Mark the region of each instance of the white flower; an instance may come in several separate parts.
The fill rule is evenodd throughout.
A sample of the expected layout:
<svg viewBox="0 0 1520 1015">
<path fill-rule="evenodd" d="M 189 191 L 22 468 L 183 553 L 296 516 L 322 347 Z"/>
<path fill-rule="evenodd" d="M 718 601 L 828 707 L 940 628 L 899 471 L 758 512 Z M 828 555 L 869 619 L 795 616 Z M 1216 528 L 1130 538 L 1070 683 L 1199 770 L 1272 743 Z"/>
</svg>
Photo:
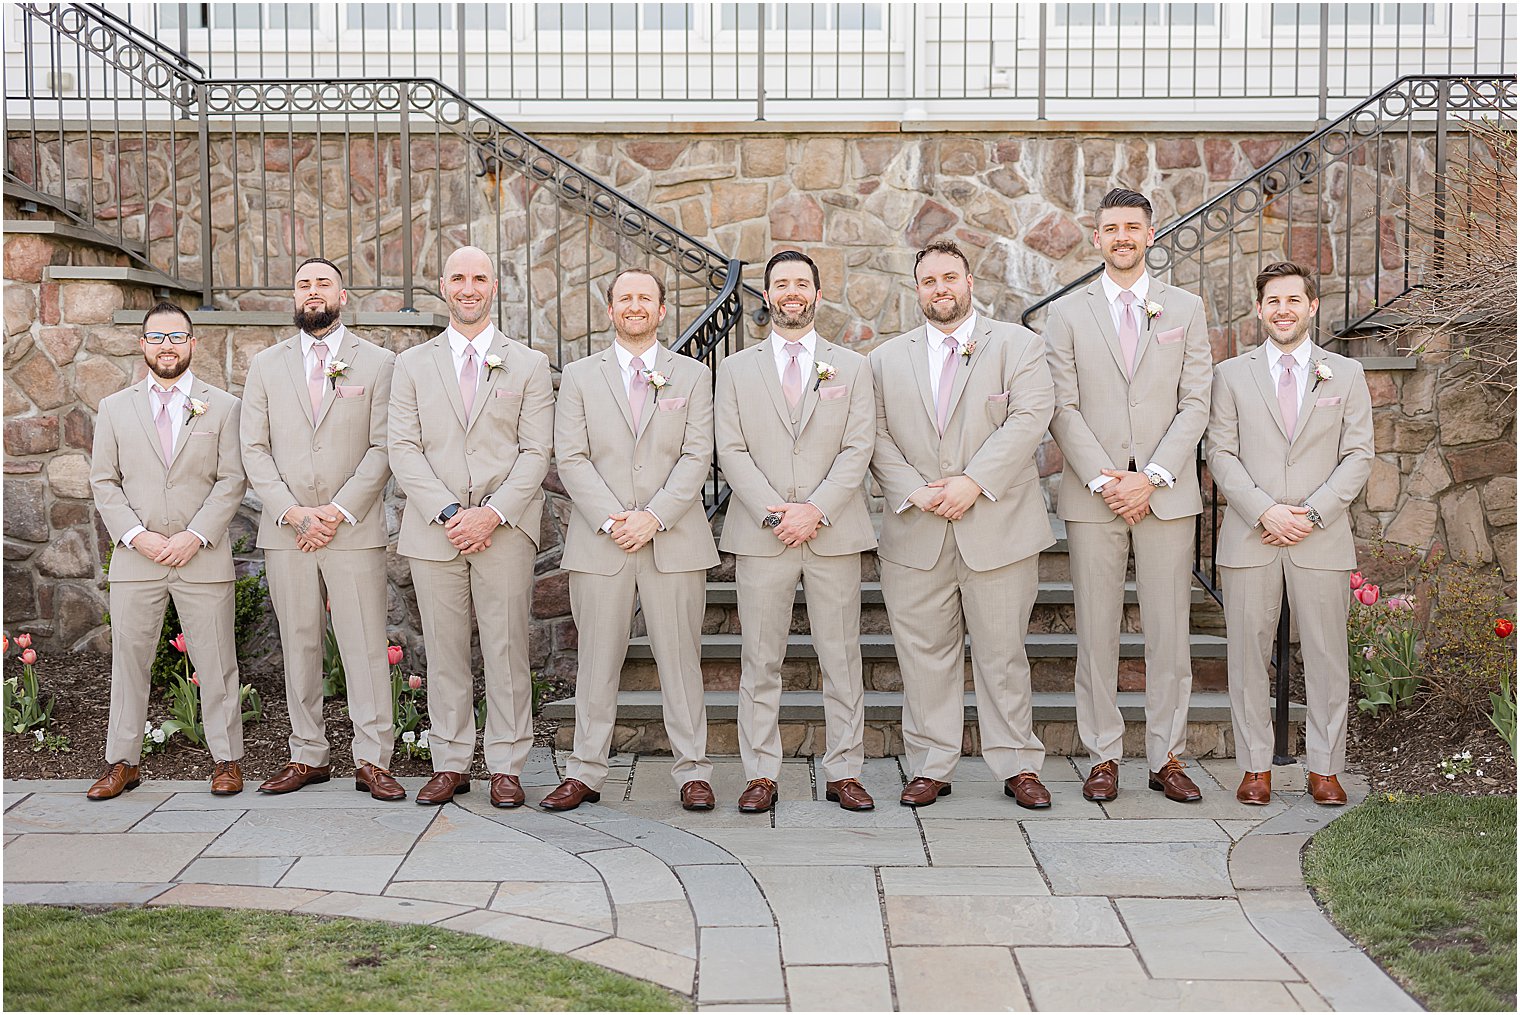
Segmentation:
<svg viewBox="0 0 1520 1015">
<path fill-rule="evenodd" d="M 1483 776 L 1483 772 L 1480 768 L 1474 773 L 1478 776 Z"/>
<path fill-rule="evenodd" d="M 1315 363 L 1313 373 L 1317 381 L 1327 381 L 1333 379 L 1333 373 L 1330 367 L 1323 359 Z"/>
<path fill-rule="evenodd" d="M 416 733 L 411 731 L 407 731 L 403 733 L 402 738 L 403 742 L 409 744 L 414 743 L 417 739 Z"/>
<path fill-rule="evenodd" d="M 152 734 L 153 729 L 153 725 L 150 720 L 145 723 L 144 735 Z"/>
<path fill-rule="evenodd" d="M 484 361 L 488 378 L 492 371 L 503 368 L 504 361 L 500 355 L 492 353 L 485 356 Z"/>
<path fill-rule="evenodd" d="M 151 734 L 151 737 L 154 743 L 158 744 L 162 744 L 165 739 L 164 731 L 161 729 L 154 729 Z"/>
<path fill-rule="evenodd" d="M 335 385 L 337 380 L 343 377 L 349 368 L 349 364 L 341 360 L 335 359 L 330 361 L 326 369 L 325 374 Z"/>
<path fill-rule="evenodd" d="M 1163 313 L 1164 309 L 1160 304 L 1153 301 L 1147 301 L 1144 307 L 1144 311 L 1148 319 L 1153 319 L 1159 316 Z"/>
<path fill-rule="evenodd" d="M 44 732 L 40 729 L 34 732 L 35 738 L 39 744 L 44 741 Z"/>
<path fill-rule="evenodd" d="M 209 407 L 208 403 L 194 398 L 188 398 L 186 405 L 187 417 L 186 421 L 187 425 L 191 420 L 204 414 L 208 411 Z"/>
<path fill-rule="evenodd" d="M 1448 780 L 1455 780 L 1455 774 L 1448 772 L 1444 777 Z"/>
</svg>

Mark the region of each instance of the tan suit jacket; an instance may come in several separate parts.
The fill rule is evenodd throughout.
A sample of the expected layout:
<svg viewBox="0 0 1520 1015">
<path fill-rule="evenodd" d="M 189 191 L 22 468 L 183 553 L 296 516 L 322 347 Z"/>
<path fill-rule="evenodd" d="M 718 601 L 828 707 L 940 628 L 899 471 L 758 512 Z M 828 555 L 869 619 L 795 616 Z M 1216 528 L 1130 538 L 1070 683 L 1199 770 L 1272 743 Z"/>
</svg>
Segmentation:
<svg viewBox="0 0 1520 1015">
<path fill-rule="evenodd" d="M 1310 364 L 1326 363 L 1334 376 L 1316 385 L 1312 375 L 1306 385 L 1294 438 L 1289 442 L 1271 378 L 1267 348 L 1263 346 L 1219 364 L 1215 373 L 1206 457 L 1212 476 L 1229 501 L 1219 535 L 1216 562 L 1220 567 L 1255 567 L 1272 563 L 1285 548 L 1263 544 L 1258 519 L 1274 503 L 1309 505 L 1318 511 L 1324 524 L 1286 551 L 1293 564 L 1308 569 L 1349 570 L 1355 567 L 1356 554 L 1348 508 L 1368 480 L 1374 454 L 1371 400 L 1363 369 L 1358 361 L 1315 348 Z"/>
<path fill-rule="evenodd" d="M 877 546 L 862 487 L 874 448 L 876 418 L 873 380 L 866 357 L 818 338 L 813 359 L 836 368 L 836 376 L 828 381 L 808 380 L 795 414 L 783 395 L 770 339 L 724 359 L 718 370 L 716 403 L 717 458 L 732 494 L 719 546 L 722 550 L 747 555 L 778 556 L 787 548 L 762 522 L 768 505 L 811 502 L 829 519 L 807 545 L 814 554 L 833 555 L 856 553 Z"/>
<path fill-rule="evenodd" d="M 91 483 L 97 508 L 115 544 L 137 525 L 167 537 L 190 528 L 210 542 L 180 569 L 158 564 L 120 545 L 112 555 L 108 576 L 112 582 L 159 580 L 173 574 L 181 581 L 203 583 L 233 581 L 234 573 L 228 529 L 246 488 L 239 444 L 239 399 L 195 377 L 191 397 L 209 405 L 206 413 L 186 419 L 169 466 L 165 466 L 149 404 L 148 377 L 102 400 L 97 411 L 91 470 Z"/>
<path fill-rule="evenodd" d="M 313 424 L 299 334 L 258 353 L 251 363 L 245 383 L 241 421 L 244 466 L 251 486 L 263 505 L 256 545 L 265 549 L 298 549 L 294 530 L 278 522 L 292 505 L 314 507 L 335 502 L 352 515 L 356 524 L 340 524 L 328 547 L 336 549 L 384 547 L 389 539 L 381 497 L 390 475 L 386 445 L 394 354 L 344 329 L 340 343 L 329 359 L 349 364 L 341 379 L 325 384 L 321 408 Z"/>
<path fill-rule="evenodd" d="M 953 539 L 963 562 L 974 571 L 992 570 L 1036 554 L 1055 543 L 1033 457 L 1051 419 L 1054 397 L 1042 340 L 1026 328 L 978 316 L 973 355 L 957 369 L 944 436 L 937 433 L 934 392 L 929 389 L 926 325 L 889 340 L 870 352 L 876 397 L 877 435 L 871 469 L 887 500 L 880 549 L 880 557 L 921 571 L 933 568 L 947 537 Z M 956 523 L 912 507 L 898 513 L 897 508 L 918 488 L 939 478 L 961 474 L 972 477 L 995 501 L 984 497 Z"/>
<path fill-rule="evenodd" d="M 612 347 L 569 364 L 563 371 L 555 423 L 558 472 L 573 505 L 562 562 L 566 570 L 603 575 L 619 574 L 631 557 L 600 529 L 614 512 L 648 508 L 665 527 L 652 540 L 656 568 L 663 573 L 703 570 L 719 562 L 709 522 L 702 507 L 702 489 L 711 467 L 713 448 L 712 374 L 701 362 L 660 349 L 653 368 L 665 374 L 669 382 L 658 392 L 648 389 L 636 434 L 616 354 Z"/>
<path fill-rule="evenodd" d="M 1101 475 L 1103 469 L 1125 470 L 1132 458 L 1139 470 L 1152 462 L 1171 473 L 1176 485 L 1155 490 L 1150 499 L 1151 512 L 1163 520 L 1198 514 L 1202 510 L 1195 451 L 1208 423 L 1212 360 L 1202 300 L 1195 294 L 1152 278 L 1148 300 L 1162 306 L 1162 313 L 1142 327 L 1133 378 L 1128 375 L 1101 277 L 1084 289 L 1062 298 L 1051 308 L 1045 334 L 1049 367 L 1056 392 L 1056 406 L 1049 428 L 1067 463 L 1059 490 L 1058 512 L 1064 520 L 1102 522 L 1116 517 L 1101 496 L 1093 495 L 1087 485 Z"/>
<path fill-rule="evenodd" d="M 401 353 L 396 359 L 389 416 L 390 467 L 407 498 L 398 545 L 401 555 L 424 560 L 449 561 L 459 555 L 436 516 L 452 502 L 467 507 L 491 505 L 538 546 L 544 498 L 541 485 L 547 473 L 552 444 L 554 395 L 547 356 L 495 331 L 487 355 L 501 356 L 503 367 L 482 373 L 471 416 L 467 419 L 446 333 Z"/>
</svg>

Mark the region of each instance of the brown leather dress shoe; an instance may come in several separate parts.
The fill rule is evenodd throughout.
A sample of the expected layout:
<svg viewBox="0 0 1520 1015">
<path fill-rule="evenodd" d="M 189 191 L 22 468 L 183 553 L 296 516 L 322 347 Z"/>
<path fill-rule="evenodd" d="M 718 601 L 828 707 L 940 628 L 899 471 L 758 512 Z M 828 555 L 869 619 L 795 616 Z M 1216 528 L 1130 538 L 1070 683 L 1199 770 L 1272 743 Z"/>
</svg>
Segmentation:
<svg viewBox="0 0 1520 1015">
<path fill-rule="evenodd" d="M 389 771 L 367 762 L 360 762 L 354 772 L 355 790 L 368 791 L 374 799 L 385 801 L 400 801 L 406 798 L 406 791 L 392 775 Z"/>
<path fill-rule="evenodd" d="M 239 763 L 235 761 L 219 761 L 215 763 L 211 783 L 211 791 L 213 795 L 226 796 L 235 795 L 243 791 L 243 779 Z"/>
<path fill-rule="evenodd" d="M 552 792 L 539 803 L 543 809 L 554 811 L 566 811 L 574 809 L 584 802 L 596 803 L 600 801 L 600 794 L 576 779 L 567 778 Z"/>
<path fill-rule="evenodd" d="M 470 781 L 467 773 L 442 771 L 435 773 L 418 793 L 416 799 L 417 805 L 439 805 L 449 802 L 453 797 L 470 791 Z"/>
<path fill-rule="evenodd" d="M 702 780 L 694 780 L 686 783 L 681 787 L 680 798 L 682 807 L 687 810 L 712 810 L 715 806 L 715 795 L 709 783 Z"/>
<path fill-rule="evenodd" d="M 900 797 L 900 805 L 917 808 L 932 805 L 940 796 L 949 795 L 952 790 L 951 784 L 923 777 L 916 777 L 908 783 Z"/>
<path fill-rule="evenodd" d="M 114 798 L 126 791 L 136 788 L 140 783 L 138 766 L 132 766 L 122 762 L 110 763 L 104 774 L 87 790 L 87 798 L 93 800 L 105 800 Z"/>
<path fill-rule="evenodd" d="M 1051 806 L 1050 794 L 1040 781 L 1037 774 L 1032 772 L 1023 772 L 1005 781 L 1005 795 L 1013 797 L 1018 805 L 1030 809 L 1043 809 Z"/>
<path fill-rule="evenodd" d="M 853 778 L 838 781 L 826 782 L 826 800 L 838 802 L 842 809 L 853 811 L 867 811 L 874 810 L 874 801 L 859 781 Z"/>
<path fill-rule="evenodd" d="M 1118 794 L 1118 761 L 1110 760 L 1099 763 L 1093 767 L 1083 785 L 1082 794 L 1088 801 L 1103 802 L 1114 800 Z"/>
<path fill-rule="evenodd" d="M 770 811 L 775 805 L 778 795 L 776 782 L 766 778 L 750 780 L 738 800 L 738 810 L 745 813 L 758 813 Z"/>
<path fill-rule="evenodd" d="M 1196 785 L 1185 773 L 1183 763 L 1173 755 L 1169 755 L 1169 759 L 1158 772 L 1149 773 L 1149 780 L 1148 784 L 1150 789 L 1163 791 L 1166 798 L 1175 802 L 1191 803 L 1201 801 L 1201 793 Z"/>
<path fill-rule="evenodd" d="M 503 773 L 492 775 L 490 781 L 490 798 L 493 806 L 506 809 L 519 807 L 524 803 L 526 798 L 518 777 Z"/>
<path fill-rule="evenodd" d="M 258 792 L 268 794 L 281 794 L 296 791 L 307 785 L 330 781 L 331 766 L 310 766 L 291 760 L 281 770 L 258 787 Z"/>
<path fill-rule="evenodd" d="M 1313 800 L 1318 804 L 1325 806 L 1344 806 L 1347 802 L 1347 797 L 1344 790 L 1340 785 L 1336 775 L 1323 776 L 1310 772 L 1308 776 L 1308 787 Z"/>
<path fill-rule="evenodd" d="M 1270 802 L 1271 790 L 1271 772 L 1246 772 L 1237 790 L 1236 796 L 1240 803 L 1250 805 L 1265 805 Z"/>
</svg>

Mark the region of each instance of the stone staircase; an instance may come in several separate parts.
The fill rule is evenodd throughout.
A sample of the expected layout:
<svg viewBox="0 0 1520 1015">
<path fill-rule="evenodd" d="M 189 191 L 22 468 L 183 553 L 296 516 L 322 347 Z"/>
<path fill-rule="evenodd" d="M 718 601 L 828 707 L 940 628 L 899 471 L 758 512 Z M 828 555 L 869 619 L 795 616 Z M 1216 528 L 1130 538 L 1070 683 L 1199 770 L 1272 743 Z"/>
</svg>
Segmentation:
<svg viewBox="0 0 1520 1015">
<path fill-rule="evenodd" d="M 1052 516 L 1058 542 L 1039 556 L 1039 589 L 1025 644 L 1031 667 L 1036 731 L 1051 754 L 1082 753 L 1076 730 L 1073 690 L 1076 649 L 1073 598 L 1064 523 Z M 709 571 L 702 641 L 702 666 L 709 725 L 709 753 L 720 756 L 738 754 L 737 715 L 741 644 L 733 556 L 725 553 L 719 566 Z M 901 754 L 902 677 L 878 579 L 876 554 L 867 552 L 862 559 L 861 643 L 866 706 L 865 748 L 868 758 Z M 1194 672 L 1188 751 L 1197 757 L 1232 757 L 1234 748 L 1226 689 L 1223 611 L 1202 588 L 1193 588 L 1191 651 Z M 805 592 L 799 585 L 794 602 L 791 632 L 782 671 L 783 691 L 780 719 L 783 752 L 790 757 L 823 754 L 825 739 L 820 673 L 807 621 Z M 613 750 L 645 753 L 670 751 L 662 723 L 657 671 L 644 627 L 641 607 L 622 671 Z M 1126 720 L 1125 755 L 1143 755 L 1145 663 L 1137 600 L 1132 572 L 1126 584 L 1120 655 L 1120 706 Z M 573 738 L 575 698 L 545 704 L 542 715 L 557 722 L 556 746 L 568 750 Z M 968 645 L 965 667 L 965 754 L 980 754 Z M 1291 713 L 1296 731 L 1302 720 L 1302 706 L 1295 704 Z"/>
</svg>

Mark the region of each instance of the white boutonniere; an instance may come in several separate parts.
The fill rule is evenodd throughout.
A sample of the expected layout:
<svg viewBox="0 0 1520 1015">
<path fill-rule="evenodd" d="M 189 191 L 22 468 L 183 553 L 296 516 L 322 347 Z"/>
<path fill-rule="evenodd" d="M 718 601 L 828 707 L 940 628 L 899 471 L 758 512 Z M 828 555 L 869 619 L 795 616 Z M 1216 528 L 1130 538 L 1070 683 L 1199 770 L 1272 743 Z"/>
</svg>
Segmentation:
<svg viewBox="0 0 1520 1015">
<path fill-rule="evenodd" d="M 331 385 L 335 390 L 339 380 L 343 378 L 349 368 L 349 364 L 341 360 L 333 359 L 328 365 L 326 369 L 325 374 Z"/>
<path fill-rule="evenodd" d="M 968 362 L 974 353 L 977 343 L 975 338 L 963 344 L 959 351 L 964 361 Z"/>
<path fill-rule="evenodd" d="M 1320 360 L 1313 364 L 1313 374 L 1315 381 L 1311 390 L 1316 390 L 1321 382 L 1331 380 L 1334 376 L 1332 371 L 1324 360 Z"/>
<path fill-rule="evenodd" d="M 667 376 L 658 370 L 650 369 L 645 369 L 641 372 L 646 381 L 654 390 L 654 399 L 657 403 L 661 391 L 669 382 Z"/>
<path fill-rule="evenodd" d="M 503 358 L 500 355 L 492 353 L 485 356 L 484 361 L 486 372 L 488 379 L 493 371 L 503 368 L 504 364 Z"/>
<path fill-rule="evenodd" d="M 817 391 L 822 382 L 828 380 L 833 380 L 837 374 L 837 370 L 830 364 L 821 361 L 816 363 L 816 378 L 813 391 Z"/>
<path fill-rule="evenodd" d="M 1152 322 L 1164 312 L 1163 306 L 1153 301 L 1148 301 L 1144 304 L 1143 309 L 1147 319 L 1147 331 L 1151 330 Z"/>
<path fill-rule="evenodd" d="M 194 398 L 188 398 L 186 405 L 187 414 L 185 423 L 188 426 L 193 419 L 206 413 L 209 407 L 208 403 Z"/>
</svg>

